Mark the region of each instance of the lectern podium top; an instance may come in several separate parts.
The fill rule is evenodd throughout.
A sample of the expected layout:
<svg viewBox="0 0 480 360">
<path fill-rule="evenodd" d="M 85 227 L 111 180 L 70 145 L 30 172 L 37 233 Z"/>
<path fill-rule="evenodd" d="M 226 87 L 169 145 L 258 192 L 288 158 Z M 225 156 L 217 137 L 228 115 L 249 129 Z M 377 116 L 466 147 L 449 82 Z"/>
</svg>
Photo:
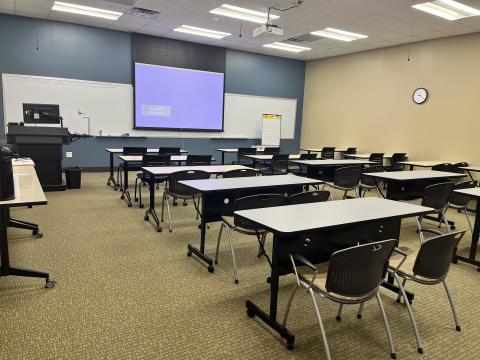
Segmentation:
<svg viewBox="0 0 480 360">
<path fill-rule="evenodd" d="M 36 126 L 30 126 L 8 125 L 7 140 L 8 144 L 71 144 L 71 135 L 68 130 L 68 128 L 58 127 Z"/>
</svg>

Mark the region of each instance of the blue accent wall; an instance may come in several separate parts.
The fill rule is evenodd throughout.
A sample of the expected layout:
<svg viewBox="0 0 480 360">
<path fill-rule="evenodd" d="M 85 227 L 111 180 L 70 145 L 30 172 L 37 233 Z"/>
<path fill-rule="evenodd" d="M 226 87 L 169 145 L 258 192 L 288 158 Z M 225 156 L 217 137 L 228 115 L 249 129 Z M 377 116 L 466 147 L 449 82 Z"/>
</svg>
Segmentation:
<svg viewBox="0 0 480 360">
<path fill-rule="evenodd" d="M 0 73 L 6 73 L 58 77 L 132 84 L 131 34 L 85 26 L 0 14 Z M 299 148 L 302 114 L 305 71 L 305 62 L 301 61 L 231 50 L 226 51 L 226 78 L 225 91 L 229 93 L 276 97 L 297 98 L 297 120 L 294 140 L 282 140 L 282 152 L 297 152 Z M 220 155 L 215 149 L 221 147 L 243 147 L 258 144 L 260 139 L 238 140 L 233 139 L 163 138 L 156 138 L 153 131 L 150 139 L 105 139 L 93 138 L 77 141 L 63 150 L 73 152 L 73 158 L 63 160 L 63 166 L 100 167 L 108 165 L 108 155 L 103 149 L 107 147 L 140 146 L 156 147 L 163 146 L 181 146 L 191 153 L 202 154 L 213 154 L 219 161 Z M 3 102 L 0 102 L 0 119 L 3 124 Z M 4 129 L 0 126 L 0 135 L 4 137 Z M 234 160 L 230 156 L 227 161 Z"/>
</svg>

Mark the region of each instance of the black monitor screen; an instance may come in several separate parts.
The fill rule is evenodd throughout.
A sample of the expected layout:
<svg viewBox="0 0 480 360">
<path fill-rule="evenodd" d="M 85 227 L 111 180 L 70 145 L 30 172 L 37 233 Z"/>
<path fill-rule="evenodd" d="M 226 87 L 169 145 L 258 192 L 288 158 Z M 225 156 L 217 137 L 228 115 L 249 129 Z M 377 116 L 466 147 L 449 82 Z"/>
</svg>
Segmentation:
<svg viewBox="0 0 480 360">
<path fill-rule="evenodd" d="M 60 114 L 59 105 L 47 104 L 35 104 L 23 103 L 23 117 L 25 123 L 46 124 L 60 124 Z"/>
</svg>

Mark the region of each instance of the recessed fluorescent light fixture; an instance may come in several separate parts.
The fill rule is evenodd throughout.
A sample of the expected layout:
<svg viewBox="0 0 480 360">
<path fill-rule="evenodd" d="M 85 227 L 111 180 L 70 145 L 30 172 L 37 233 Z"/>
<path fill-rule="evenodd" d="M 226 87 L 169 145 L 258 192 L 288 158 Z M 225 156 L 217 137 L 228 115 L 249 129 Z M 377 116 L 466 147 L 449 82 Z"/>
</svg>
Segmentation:
<svg viewBox="0 0 480 360">
<path fill-rule="evenodd" d="M 325 28 L 325 29 L 317 31 L 311 32 L 312 35 L 314 35 L 333 39 L 348 42 L 361 39 L 367 38 L 368 36 L 360 34 L 350 32 L 333 28 Z"/>
<path fill-rule="evenodd" d="M 52 7 L 52 10 L 57 11 L 70 13 L 89 16 L 97 17 L 110 20 L 116 20 L 123 14 L 120 12 L 112 11 L 103 9 L 74 4 L 56 1 L 55 1 Z"/>
<path fill-rule="evenodd" d="M 186 25 L 182 25 L 182 26 L 174 29 L 174 31 L 195 35 L 213 38 L 217 39 L 221 39 L 232 34 L 224 32 L 222 32 L 208 29 L 191 26 Z"/>
<path fill-rule="evenodd" d="M 471 7 L 463 4 L 459 2 L 451 0 L 437 0 L 435 1 L 429 2 L 413 5 L 412 7 L 419 10 L 432 14 L 451 21 L 473 16 L 477 16 L 480 15 L 480 10 Z"/>
<path fill-rule="evenodd" d="M 265 44 L 262 46 L 269 48 L 286 51 L 298 53 L 301 52 L 311 50 L 311 48 L 288 44 L 279 42 L 275 42 L 270 44 Z"/>
<path fill-rule="evenodd" d="M 264 24 L 267 22 L 267 15 L 269 14 L 240 7 L 225 4 L 221 5 L 221 6 L 210 11 L 210 13 L 229 17 L 257 23 Z M 270 20 L 274 20 L 280 18 L 276 15 L 270 14 Z"/>
</svg>

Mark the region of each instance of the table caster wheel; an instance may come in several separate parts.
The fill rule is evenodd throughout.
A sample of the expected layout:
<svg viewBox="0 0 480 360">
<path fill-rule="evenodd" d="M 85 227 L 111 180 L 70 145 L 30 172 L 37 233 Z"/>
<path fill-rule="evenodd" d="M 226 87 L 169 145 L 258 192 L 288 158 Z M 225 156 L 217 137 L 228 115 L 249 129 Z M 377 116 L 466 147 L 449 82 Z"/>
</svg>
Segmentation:
<svg viewBox="0 0 480 360">
<path fill-rule="evenodd" d="M 213 273 L 214 271 L 214 269 L 213 265 L 209 265 L 208 268 L 207 267 L 209 273 Z M 237 282 L 238 284 L 238 280 L 236 280 Z"/>
<path fill-rule="evenodd" d="M 271 282 L 271 277 L 268 277 L 266 281 L 269 285 Z"/>
<path fill-rule="evenodd" d="M 458 262 L 458 260 L 457 259 L 453 259 L 452 262 L 453 264 L 457 264 Z"/>
<path fill-rule="evenodd" d="M 30 210 L 33 206 L 32 205 L 28 205 L 28 207 Z"/>
<path fill-rule="evenodd" d="M 253 318 L 255 315 L 253 311 L 251 309 L 247 308 L 247 315 L 249 318 Z"/>
<path fill-rule="evenodd" d="M 293 350 L 294 348 L 294 344 L 292 343 L 287 343 L 287 346 L 286 346 L 288 350 Z"/>
<path fill-rule="evenodd" d="M 125 196 L 122 194 L 120 198 L 123 200 L 124 198 L 125 200 Z"/>
<path fill-rule="evenodd" d="M 145 221 L 148 221 L 149 220 L 149 216 L 147 215 L 145 215 L 144 218 Z"/>
<path fill-rule="evenodd" d="M 129 208 L 133 206 L 132 205 L 130 202 L 128 205 Z"/>
<path fill-rule="evenodd" d="M 134 198 L 134 201 L 137 202 L 138 202 L 138 198 Z"/>
<path fill-rule="evenodd" d="M 42 238 L 43 237 L 43 233 L 41 232 L 37 232 L 37 233 L 33 235 L 37 238 Z"/>
<path fill-rule="evenodd" d="M 56 282 L 54 280 L 50 279 L 46 279 L 45 289 L 46 288 L 52 288 L 54 287 Z"/>
<path fill-rule="evenodd" d="M 119 189 L 116 187 L 114 187 L 114 191 L 117 191 Z"/>
<path fill-rule="evenodd" d="M 144 204 L 140 204 L 139 206 L 140 208 L 144 208 Z"/>
<path fill-rule="evenodd" d="M 172 206 L 173 205 L 174 206 L 178 206 L 178 202 L 173 202 Z"/>
<path fill-rule="evenodd" d="M 187 252 L 187 256 L 190 257 L 192 256 L 192 253 L 189 249 Z"/>
</svg>

